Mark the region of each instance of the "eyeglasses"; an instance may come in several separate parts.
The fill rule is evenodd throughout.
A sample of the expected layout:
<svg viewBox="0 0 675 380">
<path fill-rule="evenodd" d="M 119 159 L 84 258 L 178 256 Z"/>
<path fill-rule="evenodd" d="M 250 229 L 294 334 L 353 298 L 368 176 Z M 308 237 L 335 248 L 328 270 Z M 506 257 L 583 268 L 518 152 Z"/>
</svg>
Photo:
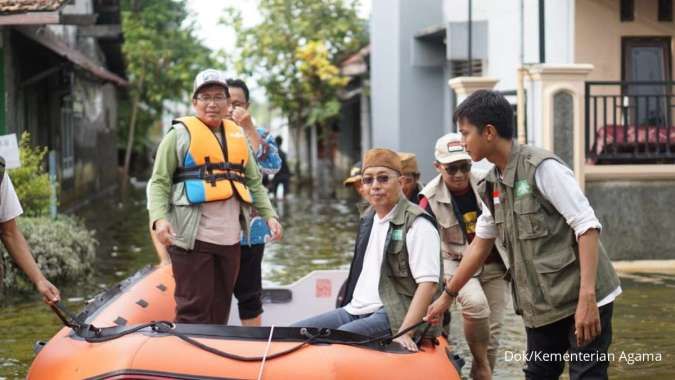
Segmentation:
<svg viewBox="0 0 675 380">
<path fill-rule="evenodd" d="M 210 96 L 198 95 L 197 100 L 205 104 L 209 104 L 212 102 L 218 105 L 222 105 L 223 104 L 227 101 L 227 97 L 223 95 L 217 95 L 213 97 Z"/>
<path fill-rule="evenodd" d="M 361 180 L 364 185 L 369 186 L 373 184 L 376 180 L 379 184 L 386 184 L 392 179 L 396 177 L 391 175 L 381 174 L 383 175 L 371 176 L 363 176 Z"/>
<path fill-rule="evenodd" d="M 470 171 L 471 167 L 471 162 L 466 161 L 459 164 L 454 164 L 444 165 L 444 168 L 446 172 L 450 175 L 455 175 L 459 169 L 461 171 L 464 173 L 468 173 Z"/>
</svg>

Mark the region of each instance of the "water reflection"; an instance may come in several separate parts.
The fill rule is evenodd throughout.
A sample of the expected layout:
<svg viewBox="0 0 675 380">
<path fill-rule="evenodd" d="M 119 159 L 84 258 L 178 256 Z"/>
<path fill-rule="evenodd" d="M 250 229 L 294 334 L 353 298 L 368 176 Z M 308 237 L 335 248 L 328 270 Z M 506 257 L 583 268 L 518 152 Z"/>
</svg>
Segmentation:
<svg viewBox="0 0 675 380">
<path fill-rule="evenodd" d="M 617 359 L 611 363 L 610 377 L 620 379 L 674 379 L 675 325 L 675 275 L 642 274 L 622 276 L 623 293 L 617 300 L 614 310 L 614 337 L 611 349 Z M 313 198 L 309 193 L 293 195 L 277 205 L 284 227 L 284 241 L 269 245 L 266 250 L 263 269 L 265 281 L 269 283 L 289 283 L 316 269 L 347 268 L 350 263 L 358 216 L 351 202 Z M 143 193 L 137 193 L 126 207 L 113 200 L 89 209 L 84 215 L 91 228 L 96 228 L 101 244 L 94 277 L 61 289 L 67 304 L 73 310 L 81 309 L 83 302 L 101 290 L 121 280 L 147 264 L 157 262 L 147 235 L 147 218 Z M 0 379 L 13 379 L 24 378 L 33 356 L 32 350 L 35 340 L 49 338 L 60 328 L 59 321 L 34 294 L 26 298 L 3 299 L 0 311 Z M 525 349 L 524 329 L 520 317 L 514 315 L 509 304 L 495 375 L 496 379 L 522 378 L 522 362 L 504 362 L 504 351 L 519 353 Z M 455 311 L 453 316 L 452 335 L 459 353 L 470 363 L 470 355 L 462 337 L 461 316 Z M 653 353 L 662 352 L 661 362 L 630 362 L 620 359 L 620 353 Z"/>
</svg>

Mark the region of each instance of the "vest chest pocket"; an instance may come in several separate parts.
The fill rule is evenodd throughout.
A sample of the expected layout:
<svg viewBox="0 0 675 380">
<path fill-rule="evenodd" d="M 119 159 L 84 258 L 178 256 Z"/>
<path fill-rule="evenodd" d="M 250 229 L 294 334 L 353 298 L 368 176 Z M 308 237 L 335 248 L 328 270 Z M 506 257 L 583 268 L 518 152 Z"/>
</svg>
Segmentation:
<svg viewBox="0 0 675 380">
<path fill-rule="evenodd" d="M 455 223 L 455 224 L 447 227 L 439 226 L 439 231 L 441 239 L 442 251 L 449 255 L 451 258 L 460 257 L 463 253 L 466 243 L 465 236 L 459 223 Z"/>
<path fill-rule="evenodd" d="M 502 206 L 496 204 L 494 210 L 494 215 L 493 215 L 495 226 L 497 230 L 497 237 L 504 245 L 508 244 L 506 240 L 508 237 L 505 230 L 505 219 L 504 210 Z"/>
<path fill-rule="evenodd" d="M 539 283 L 546 303 L 553 306 L 564 306 L 578 298 L 580 283 L 579 263 L 574 248 L 569 246 L 560 250 L 552 252 L 546 252 L 534 258 L 533 262 L 536 270 Z"/>
<path fill-rule="evenodd" d="M 402 229 L 393 229 L 386 251 L 386 259 L 391 270 L 391 275 L 394 277 L 406 277 L 410 276 L 409 266 L 407 262 L 407 255 L 402 254 L 404 243 L 404 238 Z"/>
<path fill-rule="evenodd" d="M 549 232 L 544 220 L 544 215 L 542 214 L 541 205 L 534 197 L 525 197 L 524 198 L 518 199 L 514 202 L 514 210 L 518 225 L 518 238 L 523 240 L 532 239 L 548 236 Z"/>
</svg>

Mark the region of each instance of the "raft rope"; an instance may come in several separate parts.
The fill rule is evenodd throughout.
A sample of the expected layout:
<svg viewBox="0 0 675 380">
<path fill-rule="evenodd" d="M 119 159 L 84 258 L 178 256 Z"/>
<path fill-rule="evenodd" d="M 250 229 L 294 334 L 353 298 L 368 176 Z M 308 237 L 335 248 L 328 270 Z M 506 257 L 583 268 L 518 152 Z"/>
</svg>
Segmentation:
<svg viewBox="0 0 675 380">
<path fill-rule="evenodd" d="M 157 333 L 175 336 L 184 341 L 198 348 L 224 358 L 238 361 L 249 362 L 262 361 L 260 376 L 265 363 L 267 359 L 272 360 L 294 352 L 314 342 L 332 344 L 340 344 L 352 346 L 361 346 L 376 343 L 383 347 L 389 345 L 395 339 L 425 323 L 423 320 L 400 331 L 394 335 L 388 334 L 378 337 L 370 338 L 359 341 L 347 341 L 329 338 L 332 330 L 327 328 L 319 328 L 316 334 L 312 334 L 308 328 L 300 328 L 299 333 L 307 339 L 289 349 L 274 353 L 270 355 L 269 350 L 274 333 L 274 325 L 271 329 L 267 347 L 263 356 L 243 356 L 226 352 L 204 344 L 186 335 L 175 330 L 176 325 L 168 321 L 155 321 L 125 328 L 121 327 L 99 328 L 93 325 L 82 323 L 59 302 L 49 305 L 66 326 L 72 328 L 76 335 L 91 343 L 100 343 L 116 339 L 139 331 L 148 328 Z M 418 346 L 432 325 L 428 324 L 423 332 L 415 342 Z M 437 344 L 437 339 L 432 339 L 433 345 Z"/>
<path fill-rule="evenodd" d="M 274 325 L 272 325 L 270 329 L 270 333 L 263 357 L 259 371 L 258 375 L 257 380 L 262 380 L 263 370 L 266 362 L 266 358 L 269 352 L 269 348 L 270 348 L 274 331 Z"/>
</svg>

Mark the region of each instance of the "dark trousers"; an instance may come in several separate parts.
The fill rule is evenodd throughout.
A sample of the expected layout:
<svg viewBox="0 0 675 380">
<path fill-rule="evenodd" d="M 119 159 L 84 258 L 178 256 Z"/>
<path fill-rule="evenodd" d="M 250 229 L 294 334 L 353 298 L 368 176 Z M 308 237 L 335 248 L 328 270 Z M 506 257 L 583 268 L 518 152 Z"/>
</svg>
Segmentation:
<svg viewBox="0 0 675 380">
<path fill-rule="evenodd" d="M 241 245 L 241 254 L 239 274 L 234 287 L 234 294 L 238 301 L 239 319 L 252 319 L 263 313 L 262 302 L 262 285 L 261 266 L 265 245 L 263 244 L 250 245 L 252 246 Z"/>
<path fill-rule="evenodd" d="M 239 244 L 227 246 L 213 244 L 200 241 L 196 241 L 193 251 L 188 251 L 172 245 L 168 249 L 171 258 L 173 274 L 175 281 L 176 322 L 185 323 L 226 324 L 228 320 L 233 291 L 239 270 L 240 252 Z"/>
<path fill-rule="evenodd" d="M 582 379 L 608 379 L 607 371 L 609 364 L 606 355 L 612 339 L 612 331 L 611 322 L 613 307 L 613 303 L 600 307 L 601 334 L 590 343 L 582 347 L 576 346 L 575 323 L 573 315 L 557 322 L 537 328 L 526 328 L 527 338 L 527 360 L 524 370 L 527 379 L 539 380 L 558 379 L 564 368 L 565 361 L 560 360 L 551 360 L 542 354 L 558 354 L 562 355 L 568 352 L 570 356 L 569 373 L 571 380 Z"/>
</svg>

